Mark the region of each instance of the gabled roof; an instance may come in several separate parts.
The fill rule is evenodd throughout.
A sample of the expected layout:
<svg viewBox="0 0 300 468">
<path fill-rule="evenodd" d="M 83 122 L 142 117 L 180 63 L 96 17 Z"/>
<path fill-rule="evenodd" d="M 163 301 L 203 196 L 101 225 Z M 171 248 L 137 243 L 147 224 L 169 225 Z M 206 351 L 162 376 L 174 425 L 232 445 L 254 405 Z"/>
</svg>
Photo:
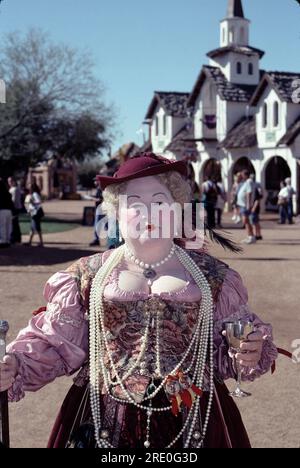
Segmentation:
<svg viewBox="0 0 300 468">
<path fill-rule="evenodd" d="M 165 151 L 178 152 L 190 152 L 192 151 L 197 152 L 196 141 L 194 137 L 193 127 L 189 128 L 186 124 L 176 133 L 171 142 L 165 149 Z"/>
<path fill-rule="evenodd" d="M 129 159 L 133 156 L 138 152 L 140 151 L 140 147 L 133 142 L 131 142 L 121 146 L 113 155 L 112 158 L 113 161 L 115 159 L 122 163 Z"/>
<path fill-rule="evenodd" d="M 157 105 L 161 105 L 164 109 L 168 115 L 175 117 L 186 117 L 186 106 L 189 95 L 189 93 L 181 92 L 166 92 L 156 91 L 148 109 L 145 119 L 152 119 Z"/>
<path fill-rule="evenodd" d="M 198 97 L 203 84 L 206 79 L 210 79 L 214 84 L 221 99 L 228 101 L 238 102 L 242 102 L 247 103 L 251 98 L 257 86 L 247 85 L 242 85 L 230 83 L 222 72 L 219 67 L 204 66 L 201 71 L 196 82 L 194 87 L 190 95 L 187 105 L 192 107 Z"/>
<path fill-rule="evenodd" d="M 260 59 L 261 58 L 265 55 L 265 52 L 259 49 L 248 46 L 236 45 L 232 44 L 227 46 L 215 49 L 207 53 L 208 57 L 212 58 L 226 54 L 230 52 L 234 52 L 243 55 L 250 56 L 259 55 Z"/>
<path fill-rule="evenodd" d="M 289 128 L 286 133 L 280 140 L 277 145 L 278 146 L 288 146 L 292 144 L 300 133 L 300 114 L 299 116 L 295 121 Z"/>
<path fill-rule="evenodd" d="M 254 117 L 243 117 L 229 132 L 226 137 L 219 145 L 219 147 L 224 148 L 249 148 L 257 146 L 256 122 Z"/>
<path fill-rule="evenodd" d="M 255 107 L 263 94 L 267 86 L 271 86 L 277 93 L 280 99 L 285 102 L 293 102 L 292 97 L 295 90 L 293 84 L 295 80 L 300 80 L 300 73 L 293 73 L 285 72 L 271 71 L 265 73 L 260 82 L 258 86 L 256 91 L 252 97 L 250 105 Z"/>
</svg>

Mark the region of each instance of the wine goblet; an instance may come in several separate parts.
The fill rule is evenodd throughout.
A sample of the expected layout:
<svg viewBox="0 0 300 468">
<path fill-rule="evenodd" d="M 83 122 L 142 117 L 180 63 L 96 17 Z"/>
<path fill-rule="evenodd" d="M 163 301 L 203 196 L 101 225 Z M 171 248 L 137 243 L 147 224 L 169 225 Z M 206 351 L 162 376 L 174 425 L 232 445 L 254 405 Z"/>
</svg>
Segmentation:
<svg viewBox="0 0 300 468">
<path fill-rule="evenodd" d="M 241 345 L 254 330 L 254 325 L 251 321 L 236 320 L 224 323 L 225 329 L 227 342 L 229 346 L 233 353 L 233 359 L 234 365 L 236 372 L 236 389 L 232 392 L 230 392 L 230 396 L 237 398 L 242 398 L 251 396 L 251 394 L 241 389 L 241 367 L 240 363 L 236 360 L 236 354 L 241 352 Z"/>
</svg>

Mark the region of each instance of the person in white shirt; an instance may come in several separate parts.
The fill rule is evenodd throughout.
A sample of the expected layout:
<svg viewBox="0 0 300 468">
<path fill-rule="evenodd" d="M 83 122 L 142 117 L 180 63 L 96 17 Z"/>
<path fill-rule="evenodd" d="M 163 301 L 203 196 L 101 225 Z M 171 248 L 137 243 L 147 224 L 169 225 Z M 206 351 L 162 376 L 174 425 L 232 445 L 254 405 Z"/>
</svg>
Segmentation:
<svg viewBox="0 0 300 468">
<path fill-rule="evenodd" d="M 294 217 L 293 208 L 293 198 L 295 194 L 296 196 L 296 192 L 292 186 L 291 179 L 292 178 L 287 178 L 285 181 L 287 189 L 288 189 L 288 203 L 287 212 L 288 220 L 289 224 L 293 224 L 293 215 Z"/>
<path fill-rule="evenodd" d="M 239 212 L 239 208 L 237 205 L 237 195 L 239 190 L 241 186 L 242 179 L 242 175 L 240 171 L 238 173 L 234 175 L 234 181 L 231 192 L 230 193 L 230 204 L 233 210 L 233 214 L 232 219 L 235 223 L 235 224 L 239 224 L 241 221 L 241 217 Z"/>
<path fill-rule="evenodd" d="M 243 182 L 237 194 L 237 207 L 238 205 L 248 236 L 241 242 L 247 244 L 252 244 L 256 243 L 256 237 L 254 236 L 253 227 L 250 222 L 250 216 L 252 208 L 254 203 L 255 193 L 255 186 L 253 181 L 250 177 L 250 174 L 248 170 L 244 170 L 242 173 L 242 178 Z"/>
<path fill-rule="evenodd" d="M 284 181 L 282 181 L 280 185 L 281 190 L 280 191 L 278 195 L 278 204 L 279 208 L 280 220 L 278 224 L 286 224 L 286 220 L 288 219 L 288 214 L 289 194 L 289 190 Z"/>
<path fill-rule="evenodd" d="M 30 247 L 34 236 L 37 232 L 40 241 L 39 246 L 43 247 L 43 242 L 41 225 L 41 221 L 44 216 L 44 213 L 42 207 L 42 200 L 40 194 L 40 190 L 36 184 L 32 184 L 30 188 L 30 193 L 26 196 L 25 200 L 25 204 L 27 211 L 30 215 L 31 219 L 31 231 L 29 240 L 28 244 Z"/>
<path fill-rule="evenodd" d="M 12 244 L 21 244 L 21 232 L 19 222 L 19 215 L 22 211 L 22 206 L 21 191 L 17 184 L 16 180 L 12 177 L 9 177 L 8 180 L 9 192 L 11 195 L 12 201 L 14 205 L 14 209 L 12 225 L 12 229 L 11 240 Z"/>
</svg>

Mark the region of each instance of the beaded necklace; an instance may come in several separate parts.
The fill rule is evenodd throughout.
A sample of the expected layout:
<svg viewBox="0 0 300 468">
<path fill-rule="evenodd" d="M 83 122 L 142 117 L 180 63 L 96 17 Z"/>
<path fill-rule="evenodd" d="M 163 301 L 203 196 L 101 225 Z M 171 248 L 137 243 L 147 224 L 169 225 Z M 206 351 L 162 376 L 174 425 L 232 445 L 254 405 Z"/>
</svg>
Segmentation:
<svg viewBox="0 0 300 468">
<path fill-rule="evenodd" d="M 168 255 L 162 260 L 153 264 L 149 264 L 136 258 L 130 250 L 125 243 L 125 251 L 126 253 L 129 257 L 131 261 L 132 261 L 143 269 L 143 274 L 148 280 L 148 285 L 152 286 L 151 285 L 152 283 L 151 279 L 152 281 L 157 275 L 155 268 L 162 266 L 166 262 L 171 259 L 175 252 L 175 247 L 174 243 Z"/>
<path fill-rule="evenodd" d="M 103 303 L 105 280 L 125 255 L 126 247 L 122 246 L 113 252 L 97 273 L 93 281 L 90 294 L 90 386 L 91 408 L 95 430 L 95 438 L 99 448 L 114 448 L 108 441 L 109 433 L 101 427 L 100 394 L 100 376 L 108 394 L 116 401 L 123 404 L 131 404 L 146 412 L 147 418 L 146 439 L 144 443 L 145 448 L 150 448 L 150 428 L 151 418 L 154 413 L 174 410 L 175 397 L 173 396 L 172 405 L 158 408 L 153 406 L 152 401 L 161 389 L 168 389 L 173 379 L 175 383 L 175 393 L 177 398 L 176 387 L 178 380 L 178 375 L 184 376 L 185 381 L 190 381 L 189 388 L 201 389 L 203 385 L 204 375 L 207 364 L 209 368 L 209 398 L 205 417 L 201 433 L 195 430 L 200 409 L 200 400 L 202 391 L 193 396 L 188 414 L 181 430 L 166 448 L 171 448 L 183 434 L 186 434 L 184 448 L 188 448 L 193 438 L 198 448 L 202 447 L 206 433 L 212 404 L 214 387 L 213 376 L 213 300 L 210 286 L 204 275 L 196 264 L 186 252 L 178 246 L 174 246 L 174 252 L 181 263 L 190 273 L 201 291 L 202 295 L 195 332 L 181 360 L 168 375 L 162 375 L 160 363 L 160 329 L 161 311 L 158 307 L 156 314 L 156 368 L 152 381 L 142 401 L 138 403 L 126 387 L 125 382 L 137 367 L 141 367 L 141 374 L 143 373 L 142 362 L 147 350 L 148 338 L 151 321 L 150 311 L 146 309 L 147 317 L 145 331 L 141 341 L 141 351 L 132 365 L 122 377 L 114 362 L 108 343 L 104 321 L 105 312 Z M 117 398 L 111 392 L 112 381 L 109 369 L 104 362 L 104 356 L 107 356 L 115 378 L 115 385 L 121 386 L 124 398 Z M 193 357 L 189 362 L 189 366 L 182 370 L 191 352 Z M 153 385 L 153 380 L 159 378 L 162 382 L 157 386 Z M 191 372 L 193 377 L 188 377 Z"/>
</svg>

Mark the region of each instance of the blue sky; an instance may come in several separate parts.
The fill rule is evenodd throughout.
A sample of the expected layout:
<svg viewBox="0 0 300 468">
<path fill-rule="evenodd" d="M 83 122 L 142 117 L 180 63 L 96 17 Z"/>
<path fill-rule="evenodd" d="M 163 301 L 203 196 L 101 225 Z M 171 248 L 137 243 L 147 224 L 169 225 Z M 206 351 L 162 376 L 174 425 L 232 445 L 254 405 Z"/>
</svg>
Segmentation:
<svg viewBox="0 0 300 468">
<path fill-rule="evenodd" d="M 48 31 L 54 41 L 63 42 L 75 47 L 91 49 L 96 65 L 96 73 L 106 86 L 106 102 L 114 102 L 118 111 L 117 128 L 113 151 L 125 142 L 134 141 L 138 144 L 142 144 L 142 137 L 136 134 L 143 120 L 154 90 L 179 91 L 190 91 L 203 64 L 209 62 L 205 53 L 219 46 L 219 21 L 224 18 L 228 0 L 63 0 L 5 0 L 1 3 L 0 24 L 1 34 L 16 30 L 26 31 L 30 27 L 38 27 Z M 252 46 L 265 50 L 266 54 L 261 63 L 261 67 L 268 70 L 300 71 L 299 47 L 300 43 L 300 9 L 295 0 L 243 0 L 245 16 L 252 21 L 250 40 Z"/>
</svg>

